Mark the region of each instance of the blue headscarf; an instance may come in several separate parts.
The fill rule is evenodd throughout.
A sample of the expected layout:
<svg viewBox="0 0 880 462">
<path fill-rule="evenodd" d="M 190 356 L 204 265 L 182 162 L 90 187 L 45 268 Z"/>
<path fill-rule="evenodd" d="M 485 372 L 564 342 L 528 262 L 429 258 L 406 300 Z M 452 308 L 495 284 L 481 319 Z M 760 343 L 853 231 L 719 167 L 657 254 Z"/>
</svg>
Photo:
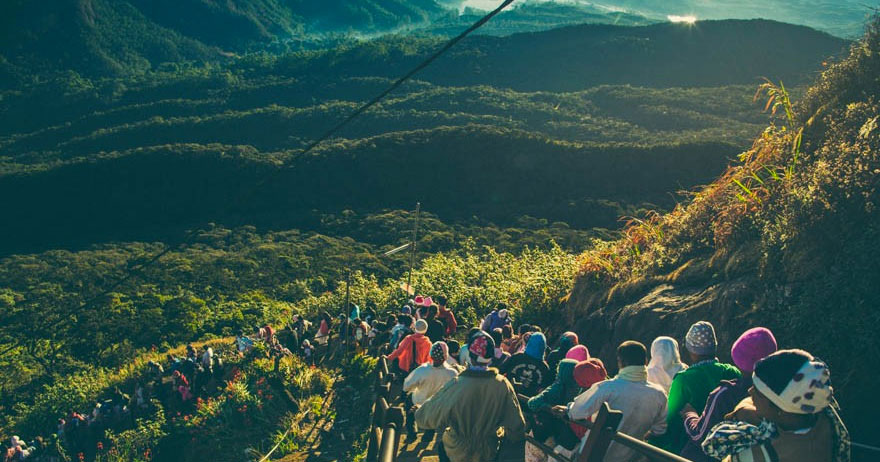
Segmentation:
<svg viewBox="0 0 880 462">
<path fill-rule="evenodd" d="M 530 336 L 524 353 L 536 359 L 543 361 L 546 348 L 546 339 L 543 333 L 537 332 Z"/>
</svg>

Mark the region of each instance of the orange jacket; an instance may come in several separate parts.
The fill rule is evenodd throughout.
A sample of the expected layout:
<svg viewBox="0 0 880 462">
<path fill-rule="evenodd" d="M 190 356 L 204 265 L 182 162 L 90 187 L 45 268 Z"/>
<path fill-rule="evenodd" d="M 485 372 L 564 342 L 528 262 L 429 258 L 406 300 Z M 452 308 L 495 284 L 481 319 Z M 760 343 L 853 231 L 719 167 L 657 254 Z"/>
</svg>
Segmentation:
<svg viewBox="0 0 880 462">
<path fill-rule="evenodd" d="M 431 342 L 425 335 L 416 333 L 408 336 L 403 339 L 396 350 L 388 356 L 388 361 L 398 360 L 398 365 L 401 370 L 407 372 L 414 368 L 426 363 L 431 362 L 430 356 Z M 415 365 L 412 357 L 413 353 L 413 343 L 415 343 L 416 360 Z"/>
</svg>

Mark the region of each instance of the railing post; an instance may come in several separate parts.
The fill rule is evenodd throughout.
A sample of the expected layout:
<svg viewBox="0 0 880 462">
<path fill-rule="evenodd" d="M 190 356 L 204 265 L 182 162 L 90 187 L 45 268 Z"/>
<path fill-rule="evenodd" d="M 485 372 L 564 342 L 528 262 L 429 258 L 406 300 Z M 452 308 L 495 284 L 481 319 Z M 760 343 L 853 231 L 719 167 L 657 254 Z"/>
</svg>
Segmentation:
<svg viewBox="0 0 880 462">
<path fill-rule="evenodd" d="M 398 406 L 398 407 L 389 408 L 386 414 L 386 424 L 395 428 L 393 443 L 393 458 L 391 461 L 396 461 L 399 450 L 405 419 L 405 413 L 403 408 Z"/>
<path fill-rule="evenodd" d="M 388 407 L 387 401 L 382 396 L 377 396 L 374 406 L 370 435 L 370 439 L 368 445 L 367 462 L 375 462 L 378 456 L 383 433 L 383 427 L 385 423 L 386 414 Z"/>
<path fill-rule="evenodd" d="M 616 432 L 622 418 L 622 412 L 610 409 L 606 401 L 602 406 L 597 415 L 584 446 L 578 457 L 578 462 L 602 462 L 606 454 L 608 448 Z"/>
</svg>

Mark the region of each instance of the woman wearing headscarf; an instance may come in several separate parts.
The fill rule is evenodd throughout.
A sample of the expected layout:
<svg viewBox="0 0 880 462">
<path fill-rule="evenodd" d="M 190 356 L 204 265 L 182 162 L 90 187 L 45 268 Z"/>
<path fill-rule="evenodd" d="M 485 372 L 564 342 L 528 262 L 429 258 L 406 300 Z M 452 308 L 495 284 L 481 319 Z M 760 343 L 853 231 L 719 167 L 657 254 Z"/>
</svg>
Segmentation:
<svg viewBox="0 0 880 462">
<path fill-rule="evenodd" d="M 762 327 L 756 327 L 746 331 L 735 341 L 731 349 L 731 355 L 735 364 L 743 374 L 741 378 L 723 382 L 711 393 L 701 414 L 687 404 L 681 413 L 689 439 L 682 451 L 681 455 L 694 462 L 707 462 L 711 460 L 702 450 L 700 446 L 711 428 L 723 420 L 725 415 L 733 411 L 737 404 L 748 397 L 748 391 L 752 384 L 752 373 L 757 361 L 777 351 L 777 342 L 771 331 Z"/>
<path fill-rule="evenodd" d="M 465 366 L 471 365 L 469 351 L 469 345 L 472 339 L 478 334 L 482 332 L 479 328 L 473 327 L 468 330 L 467 340 L 464 346 L 460 350 L 459 357 L 459 361 L 460 365 Z"/>
<path fill-rule="evenodd" d="M 538 392 L 551 382 L 549 367 L 544 360 L 544 356 L 546 348 L 546 339 L 543 334 L 535 332 L 530 336 L 524 352 L 514 355 L 501 366 L 500 372 L 514 383 L 518 392 L 529 397 L 535 396 Z"/>
<path fill-rule="evenodd" d="M 551 372 L 551 376 L 555 376 L 556 369 L 560 361 L 565 358 L 566 355 L 571 348 L 579 344 L 578 336 L 572 332 L 563 333 L 558 342 L 557 348 L 553 350 L 548 354 L 546 359 Z"/>
<path fill-rule="evenodd" d="M 732 380 L 741 377 L 741 372 L 733 365 L 720 362 L 716 357 L 717 343 L 714 327 L 708 321 L 699 321 L 691 326 L 685 338 L 685 346 L 691 359 L 691 365 L 674 376 L 668 393 L 667 414 L 667 432 L 655 440 L 663 449 L 679 455 L 688 439 L 684 429 L 683 420 L 680 413 L 688 405 L 696 409 L 703 409 L 710 393 L 724 380 Z"/>
<path fill-rule="evenodd" d="M 681 360 L 678 342 L 673 338 L 665 336 L 655 338 L 651 346 L 651 359 L 648 366 L 648 381 L 659 385 L 668 393 L 674 376 L 679 372 L 688 368 Z"/>
<path fill-rule="evenodd" d="M 316 344 L 321 345 L 327 345 L 330 335 L 332 324 L 332 318 L 329 313 L 325 311 L 321 315 L 321 320 L 319 326 L 318 331 L 315 337 Z"/>
<path fill-rule="evenodd" d="M 828 366 L 804 350 L 781 350 L 757 362 L 752 375 L 753 385 L 749 390 L 750 397 L 741 402 L 725 421 L 715 426 L 701 446 L 709 456 L 728 462 L 848 462 L 851 456 L 849 434 L 839 415 L 834 399 Z"/>
<path fill-rule="evenodd" d="M 500 368 L 503 363 L 511 357 L 511 355 L 503 350 L 501 346 L 503 339 L 503 333 L 502 329 L 494 329 L 490 334 L 494 341 L 496 346 L 494 354 L 493 362 L 491 363 L 491 367 Z"/>
<path fill-rule="evenodd" d="M 439 451 L 453 462 L 478 462 L 494 460 L 500 445 L 499 434 L 503 434 L 504 444 L 513 444 L 523 440 L 525 424 L 516 393 L 511 383 L 494 369 L 488 367 L 494 356 L 495 342 L 486 332 L 478 332 L 469 342 L 468 351 L 472 364 L 468 369 L 452 380 L 416 411 L 416 421 L 419 427 L 444 431 Z"/>
<path fill-rule="evenodd" d="M 448 345 L 443 341 L 432 344 L 430 352 L 431 363 L 424 364 L 411 371 L 404 381 L 403 390 L 410 393 L 410 401 L 415 408 L 421 406 L 448 382 L 458 375 L 458 370 L 446 363 L 448 352 Z M 414 421 L 412 414 L 408 414 L 407 418 L 408 440 L 412 440 L 415 436 Z M 424 434 L 421 441 L 430 441 L 434 436 L 434 432 L 430 430 Z"/>
<path fill-rule="evenodd" d="M 580 348 L 572 348 L 564 359 L 559 363 L 555 381 L 548 387 L 534 397 L 529 399 L 527 405 L 533 412 L 559 405 L 565 405 L 593 384 L 606 378 L 606 374 L 603 363 L 597 359 L 590 361 L 588 349 L 580 344 Z M 575 424 L 567 425 L 561 421 L 543 414 L 536 414 L 540 425 L 535 431 L 538 438 L 542 440 L 552 435 L 557 444 L 570 451 L 576 446 L 585 432 L 585 428 Z M 576 379 L 575 372 L 580 363 L 588 364 L 593 367 L 586 366 L 581 368 Z"/>
</svg>

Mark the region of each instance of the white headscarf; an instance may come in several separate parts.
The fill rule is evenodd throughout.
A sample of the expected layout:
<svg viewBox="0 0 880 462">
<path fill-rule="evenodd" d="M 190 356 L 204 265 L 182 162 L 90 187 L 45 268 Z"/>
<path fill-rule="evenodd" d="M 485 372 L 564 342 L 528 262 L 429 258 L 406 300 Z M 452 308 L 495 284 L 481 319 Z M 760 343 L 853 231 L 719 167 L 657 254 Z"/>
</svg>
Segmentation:
<svg viewBox="0 0 880 462">
<path fill-rule="evenodd" d="M 209 368 L 212 366 L 213 354 L 213 349 L 210 347 L 208 347 L 205 352 L 202 356 L 201 361 L 202 359 L 202 364 L 205 369 Z"/>
<path fill-rule="evenodd" d="M 688 367 L 681 361 L 678 342 L 670 337 L 662 336 L 655 339 L 651 346 L 651 359 L 648 366 L 648 381 L 661 386 L 668 393 L 672 380 L 677 373 Z"/>
</svg>

